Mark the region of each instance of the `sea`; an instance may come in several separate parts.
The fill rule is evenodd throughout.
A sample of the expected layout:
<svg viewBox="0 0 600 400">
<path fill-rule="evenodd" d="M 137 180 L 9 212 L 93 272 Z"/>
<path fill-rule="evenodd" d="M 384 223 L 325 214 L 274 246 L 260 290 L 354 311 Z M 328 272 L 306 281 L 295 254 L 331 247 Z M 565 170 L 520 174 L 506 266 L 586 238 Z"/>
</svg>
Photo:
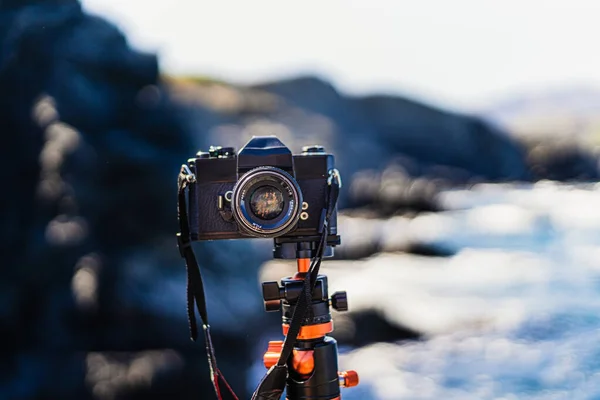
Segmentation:
<svg viewBox="0 0 600 400">
<path fill-rule="evenodd" d="M 352 310 L 374 309 L 390 322 L 423 333 L 423 339 L 375 343 L 359 348 L 340 348 L 340 369 L 356 369 L 361 379 L 359 386 L 342 390 L 343 400 L 404 400 L 429 399 L 462 400 L 500 399 L 507 400 L 600 400 L 600 185 L 540 182 L 535 184 L 517 185 L 483 184 L 466 189 L 442 191 L 438 199 L 443 211 L 421 214 L 414 218 L 396 217 L 381 221 L 375 228 L 383 240 L 382 250 L 364 259 L 355 261 L 326 261 L 324 271 L 330 278 L 330 290 L 346 289 Z M 445 257 L 421 256 L 394 250 L 399 237 L 453 254 Z M 366 234 L 367 230 L 355 232 L 356 238 Z M 342 318 L 341 328 L 349 329 Z"/>
<path fill-rule="evenodd" d="M 338 230 L 342 237 L 338 258 L 324 260 L 321 271 L 328 276 L 330 294 L 343 289 L 348 293 L 349 313 L 333 312 L 336 335 L 350 337 L 361 335 L 360 329 L 375 329 L 354 322 L 353 314 L 371 310 L 391 325 L 420 333 L 421 338 L 376 341 L 361 347 L 350 347 L 340 339 L 339 370 L 356 370 L 360 378 L 359 386 L 341 389 L 344 400 L 600 400 L 600 183 L 570 184 L 545 181 L 533 184 L 483 184 L 440 192 L 435 200 L 441 211 L 382 218 L 342 211 L 338 219 Z M 243 316 L 262 311 L 262 300 L 256 296 L 258 288 L 254 279 L 241 278 L 247 286 L 239 280 L 217 286 L 214 280 L 206 287 L 213 325 L 234 328 Z M 183 292 L 185 277 L 182 272 L 170 280 L 131 267 L 129 283 L 139 281 L 149 285 L 144 302 L 155 311 L 180 315 L 185 306 Z M 274 280 L 294 271 L 294 262 L 270 259 L 271 241 L 246 241 L 245 246 L 257 245 L 268 260 L 261 267 L 259 281 Z M 265 336 L 257 341 L 256 362 L 248 375 L 248 389 L 253 390 L 266 372 L 261 360 L 268 340 L 282 340 L 277 324 L 265 327 Z M 232 251 L 222 252 L 223 257 L 240 257 L 232 246 Z M 222 296 L 223 287 L 230 287 L 231 296 Z M 430 249 L 418 254 L 410 248 Z M 370 337 L 386 337 L 370 331 Z"/>
</svg>

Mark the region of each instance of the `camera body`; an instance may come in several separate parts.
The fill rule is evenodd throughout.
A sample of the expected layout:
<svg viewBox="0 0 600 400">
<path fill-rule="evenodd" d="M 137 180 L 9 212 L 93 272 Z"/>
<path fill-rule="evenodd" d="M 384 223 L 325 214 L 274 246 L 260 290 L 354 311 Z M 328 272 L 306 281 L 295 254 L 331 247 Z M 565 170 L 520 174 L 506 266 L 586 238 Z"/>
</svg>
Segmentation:
<svg viewBox="0 0 600 400">
<path fill-rule="evenodd" d="M 211 147 L 208 152 L 198 152 L 196 157 L 188 160 L 188 166 L 196 178 L 189 191 L 189 220 L 191 239 L 195 241 L 261 237 L 266 238 L 275 238 L 276 242 L 300 242 L 305 238 L 318 237 L 325 216 L 329 175 L 334 171 L 334 157 L 319 146 L 304 147 L 302 153 L 294 155 L 276 136 L 253 137 L 237 154 L 232 147 Z M 337 213 L 334 209 L 328 227 L 328 235 L 337 236 Z"/>
</svg>

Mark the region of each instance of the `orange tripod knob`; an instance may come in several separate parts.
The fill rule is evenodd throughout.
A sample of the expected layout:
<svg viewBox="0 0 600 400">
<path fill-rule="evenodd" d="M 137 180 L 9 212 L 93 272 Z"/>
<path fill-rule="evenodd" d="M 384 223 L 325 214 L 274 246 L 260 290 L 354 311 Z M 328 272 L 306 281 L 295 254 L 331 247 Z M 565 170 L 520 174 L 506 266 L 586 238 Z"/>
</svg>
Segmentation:
<svg viewBox="0 0 600 400">
<path fill-rule="evenodd" d="M 356 371 L 350 370 L 347 371 L 339 372 L 340 382 L 340 386 L 346 387 L 347 388 L 357 386 L 359 383 L 359 377 Z"/>
<path fill-rule="evenodd" d="M 263 357 L 263 362 L 267 370 L 276 364 L 280 356 L 284 341 L 269 341 L 268 348 Z"/>
</svg>

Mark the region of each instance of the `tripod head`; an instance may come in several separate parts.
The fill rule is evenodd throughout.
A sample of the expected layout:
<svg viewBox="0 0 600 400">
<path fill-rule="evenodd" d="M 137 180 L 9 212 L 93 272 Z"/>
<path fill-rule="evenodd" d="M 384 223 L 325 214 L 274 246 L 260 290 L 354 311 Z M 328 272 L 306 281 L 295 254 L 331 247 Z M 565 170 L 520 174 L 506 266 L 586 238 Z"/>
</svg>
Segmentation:
<svg viewBox="0 0 600 400">
<path fill-rule="evenodd" d="M 348 311 L 347 294 L 343 291 L 336 292 L 329 296 L 327 275 L 319 274 L 316 279 L 314 289 L 310 295 L 309 306 L 294 344 L 292 356 L 288 362 L 288 378 L 286 384 L 287 400 L 303 400 L 316 399 L 329 400 L 340 399 L 340 387 L 355 387 L 359 382 L 357 373 L 353 371 L 338 372 L 338 361 L 337 342 L 326 334 L 333 332 L 333 324 L 330 307 L 338 311 Z M 282 310 L 282 333 L 287 336 L 295 308 L 303 288 L 303 283 L 310 266 L 310 258 L 316 250 L 317 243 L 305 238 L 291 243 L 288 238 L 284 243 L 278 243 L 276 238 L 274 253 L 277 258 L 293 258 L 288 256 L 293 253 L 297 261 L 298 270 L 295 275 L 283 278 L 278 282 L 274 281 L 262 283 L 265 311 L 270 312 Z M 278 362 L 284 341 L 271 341 L 263 359 L 266 368 L 270 368 Z M 330 250 L 330 258 L 333 254 L 333 246 L 340 243 L 340 237 L 332 234 L 327 240 L 327 246 Z"/>
</svg>

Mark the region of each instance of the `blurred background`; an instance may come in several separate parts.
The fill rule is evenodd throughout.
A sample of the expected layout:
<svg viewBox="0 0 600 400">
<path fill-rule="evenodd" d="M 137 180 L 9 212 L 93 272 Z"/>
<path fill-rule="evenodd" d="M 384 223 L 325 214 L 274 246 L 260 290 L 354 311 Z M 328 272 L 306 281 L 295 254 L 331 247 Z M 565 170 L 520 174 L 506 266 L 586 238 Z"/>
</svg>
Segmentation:
<svg viewBox="0 0 600 400">
<path fill-rule="evenodd" d="M 176 247 L 176 175 L 182 162 L 211 145 L 240 147 L 253 135 L 277 135 L 295 152 L 315 142 L 334 154 L 344 181 L 338 222 L 343 244 L 321 270 L 329 276 L 330 290 L 348 290 L 350 312 L 334 314 L 341 368 L 358 370 L 362 384 L 343 392 L 343 399 L 600 399 L 600 188 L 599 184 L 600 100 L 599 3 L 592 0 L 506 1 L 305 1 L 300 4 L 266 1 L 4 0 L 0 2 L 0 114 L 2 179 L 0 245 L 0 399 L 213 399 L 203 344 L 189 341 L 185 305 L 185 269 Z M 279 279 L 294 270 L 295 264 L 272 259 L 269 239 L 199 243 L 195 246 L 205 279 L 219 365 L 238 394 L 247 399 L 263 374 L 262 356 L 268 341 L 281 338 L 279 313 L 264 313 L 259 282 Z"/>
</svg>

